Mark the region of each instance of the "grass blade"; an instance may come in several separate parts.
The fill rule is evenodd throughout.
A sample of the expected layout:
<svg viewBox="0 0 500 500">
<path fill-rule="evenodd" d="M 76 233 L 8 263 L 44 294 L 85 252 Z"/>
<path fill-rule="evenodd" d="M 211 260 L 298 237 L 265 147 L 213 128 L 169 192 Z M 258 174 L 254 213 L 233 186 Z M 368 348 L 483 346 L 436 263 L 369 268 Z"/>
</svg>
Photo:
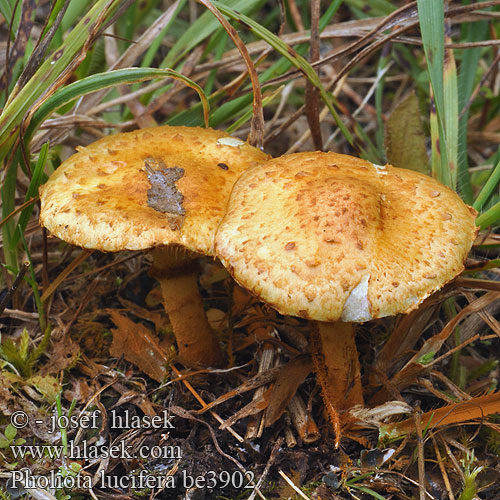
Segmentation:
<svg viewBox="0 0 500 500">
<path fill-rule="evenodd" d="M 39 322 L 42 332 L 45 332 L 47 326 L 45 310 L 40 296 L 38 285 L 35 274 L 29 249 L 25 239 L 24 235 L 19 226 L 17 226 L 19 236 L 23 243 L 24 249 L 26 253 L 29 264 L 29 270 L 30 276 L 24 278 L 32 288 L 33 296 L 38 313 L 39 318 Z"/>
<path fill-rule="evenodd" d="M 33 76 L 19 92 L 10 100 L 6 104 L 0 117 L 0 161 L 4 159 L 17 139 L 20 126 L 24 116 L 43 94 L 50 92 L 50 87 L 56 83 L 69 78 L 72 69 L 78 65 L 84 57 L 88 48 L 92 43 L 97 34 L 98 28 L 119 4 L 119 0 L 98 0 L 92 8 L 68 35 L 61 46 L 52 55 L 43 62 Z"/>
<path fill-rule="evenodd" d="M 21 13 L 22 3 L 21 1 L 17 2 L 9 2 L 9 0 L 0 0 L 0 12 L 4 18 L 8 27 L 12 20 L 12 30 L 9 35 L 14 42 L 19 25 Z M 16 8 L 16 12 L 14 13 L 12 4 L 14 4 L 14 8 Z M 14 15 L 14 19 L 12 19 L 13 13 Z"/>
<path fill-rule="evenodd" d="M 8 99 L 12 99 L 16 92 L 20 90 L 37 70 L 47 51 L 57 33 L 65 12 L 68 5 L 66 1 L 58 0 L 54 3 L 41 35 L 27 60 L 23 70 L 17 81 L 12 93 Z"/>
<path fill-rule="evenodd" d="M 343 134 L 351 145 L 353 144 L 353 137 L 340 118 L 333 105 L 331 96 L 326 91 L 313 67 L 309 64 L 305 58 L 300 55 L 275 35 L 271 32 L 247 16 L 233 10 L 219 2 L 214 0 L 214 5 L 224 14 L 246 26 L 250 30 L 260 38 L 265 41 L 303 73 L 306 78 L 318 89 L 322 98 Z"/>
<path fill-rule="evenodd" d="M 120 84 L 133 83 L 158 78 L 173 78 L 181 81 L 196 91 L 200 97 L 203 105 L 205 121 L 207 124 L 210 109 L 208 100 L 202 88 L 193 81 L 181 74 L 171 69 L 139 68 L 127 68 L 89 76 L 71 84 L 57 91 L 41 105 L 34 115 L 28 128 L 26 134 L 29 138 L 41 123 L 45 119 L 58 108 L 84 95 L 113 86 Z"/>
<path fill-rule="evenodd" d="M 176 42 L 160 65 L 162 67 L 173 67 L 180 59 L 191 51 L 205 39 L 212 35 L 218 29 L 220 29 L 220 24 L 209 12 L 205 12 L 192 24 Z M 250 13 L 261 6 L 265 0 L 225 0 L 224 4 L 242 13 Z"/>
<path fill-rule="evenodd" d="M 384 151 L 384 123 L 382 117 L 382 109 L 385 79 L 385 71 L 390 62 L 390 45 L 386 44 L 382 50 L 377 69 L 377 74 L 378 84 L 375 93 L 375 105 L 377 117 L 376 144 L 379 151 Z"/>
<path fill-rule="evenodd" d="M 0 12 L 6 21 L 10 20 L 12 16 L 12 8 L 9 1 L 7 0 L 0 0 Z"/>
<path fill-rule="evenodd" d="M 491 173 L 487 181 L 483 186 L 472 206 L 478 211 L 480 211 L 498 185 L 500 181 L 500 160 Z"/>
<path fill-rule="evenodd" d="M 387 500 L 383 496 L 371 489 L 367 487 L 359 485 L 354 484 L 349 486 L 354 489 L 355 489 L 373 497 L 374 498 L 378 500 Z"/>
<path fill-rule="evenodd" d="M 56 0 L 53 4 L 46 23 L 40 36 L 40 39 L 43 39 L 54 25 L 60 13 L 61 12 L 65 12 L 66 8 L 67 8 L 67 4 L 66 0 Z"/>
<path fill-rule="evenodd" d="M 458 165 L 458 133 L 459 125 L 458 102 L 458 91 L 456 66 L 453 49 L 446 47 L 444 57 L 443 80 L 444 90 L 443 88 L 444 98 L 444 126 L 446 137 L 447 156 L 452 188 L 456 189 Z M 445 43 L 451 43 L 451 24 L 448 18 L 445 23 Z"/>
<path fill-rule="evenodd" d="M 496 226 L 500 224 L 500 202 L 498 202 L 486 211 L 477 217 L 476 221 L 476 225 L 483 229 L 487 229 L 487 228 Z"/>
<path fill-rule="evenodd" d="M 19 150 L 14 153 L 11 162 L 6 171 L 0 191 L 2 204 L 2 218 L 4 222 L 15 209 L 15 198 L 17 178 L 18 167 L 20 159 L 20 155 Z M 10 249 L 10 242 L 14 236 L 16 227 L 14 221 L 15 220 L 9 219 L 2 226 L 2 233 L 4 248 L 4 260 L 7 267 L 17 274 L 19 267 L 16 248 Z"/>
<path fill-rule="evenodd" d="M 242 117 L 241 117 L 230 126 L 226 130 L 227 133 L 231 134 L 237 130 L 252 118 L 253 110 L 251 108 L 246 111 Z M 280 94 L 284 87 L 284 84 L 277 89 L 273 92 L 268 95 L 263 96 L 263 100 L 262 105 L 264 107 L 268 105 L 278 94 Z"/>
<path fill-rule="evenodd" d="M 41 148 L 37 162 L 33 171 L 33 174 L 27 191 L 25 197 L 25 203 L 37 196 L 38 189 L 43 180 L 45 163 L 47 158 L 49 147 L 49 143 L 45 143 Z M 21 212 L 17 225 L 18 229 L 13 236 L 8 246 L 12 249 L 18 244 L 20 235 L 23 234 L 33 210 L 33 203 L 26 206 Z"/>
<path fill-rule="evenodd" d="M 187 0 L 181 0 L 178 4 L 173 13 L 171 19 L 162 29 L 156 38 L 151 44 L 141 62 L 141 67 L 146 67 L 150 66 L 159 49 L 162 42 L 167 32 L 170 28 L 172 24 L 184 6 Z"/>
<path fill-rule="evenodd" d="M 212 108 L 216 108 L 213 112 L 210 118 L 210 126 L 216 127 L 228 120 L 241 113 L 241 111 L 246 109 L 250 102 L 251 96 L 247 95 L 241 96 L 224 103 L 217 107 L 216 104 L 227 94 L 221 89 L 209 96 L 209 101 Z M 186 110 L 184 110 L 173 116 L 166 122 L 170 125 L 179 125 L 198 126 L 202 124 L 200 106 L 198 104 Z M 292 64 L 289 59 L 282 57 L 275 62 L 258 76 L 262 85 L 270 79 L 277 77 L 283 74 L 291 68 Z M 320 31 L 322 31 L 331 21 L 341 3 L 341 0 L 336 0 L 331 3 L 326 11 L 320 19 Z M 307 53 L 307 44 L 303 43 L 295 47 L 296 52 L 302 56 Z M 227 39 L 227 34 L 222 30 L 221 32 Z M 210 87 L 205 91 L 209 94 Z"/>
<path fill-rule="evenodd" d="M 231 38 L 245 62 L 251 82 L 253 91 L 253 114 L 251 122 L 251 128 L 248 140 L 250 144 L 261 148 L 263 144 L 264 124 L 264 118 L 262 106 L 262 93 L 257 73 L 253 62 L 245 45 L 232 25 L 224 18 L 222 14 L 210 0 L 199 0 L 218 20 Z"/>
<path fill-rule="evenodd" d="M 477 71 L 472 68 L 478 68 L 482 50 L 481 48 L 474 48 L 463 51 L 458 78 L 458 85 L 459 93 L 458 97 L 460 117 L 459 124 L 458 149 L 458 176 L 457 183 L 459 191 L 466 202 L 470 204 L 473 198 L 473 192 L 468 168 L 467 137 L 468 121 L 470 109 L 468 107 L 463 111 L 469 100 L 473 91 L 475 78 Z M 487 35 L 488 23 L 484 22 L 467 23 L 463 40 L 469 42 L 484 40 Z"/>
<path fill-rule="evenodd" d="M 422 39 L 427 61 L 427 65 L 431 86 L 431 115 L 430 119 L 432 148 L 432 157 L 431 161 L 433 175 L 444 184 L 454 188 L 454 183 L 448 163 L 448 153 L 447 138 L 445 134 L 445 102 L 443 73 L 444 69 L 444 7 L 443 0 L 417 0 L 417 5 Z"/>
</svg>

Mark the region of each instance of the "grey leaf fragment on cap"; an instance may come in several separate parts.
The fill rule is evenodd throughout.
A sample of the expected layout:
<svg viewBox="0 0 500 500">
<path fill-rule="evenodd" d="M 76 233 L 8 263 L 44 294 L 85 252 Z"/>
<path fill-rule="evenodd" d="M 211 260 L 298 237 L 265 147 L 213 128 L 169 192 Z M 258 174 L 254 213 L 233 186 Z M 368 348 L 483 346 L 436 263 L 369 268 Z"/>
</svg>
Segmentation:
<svg viewBox="0 0 500 500">
<path fill-rule="evenodd" d="M 176 215 L 185 215 L 186 212 L 182 204 L 184 197 L 182 193 L 178 190 L 175 184 L 185 173 L 184 169 L 179 167 L 165 167 L 163 163 L 158 170 L 153 170 L 148 162 L 149 159 L 145 161 L 148 179 L 152 186 L 148 191 L 148 206 L 160 212 Z"/>
</svg>

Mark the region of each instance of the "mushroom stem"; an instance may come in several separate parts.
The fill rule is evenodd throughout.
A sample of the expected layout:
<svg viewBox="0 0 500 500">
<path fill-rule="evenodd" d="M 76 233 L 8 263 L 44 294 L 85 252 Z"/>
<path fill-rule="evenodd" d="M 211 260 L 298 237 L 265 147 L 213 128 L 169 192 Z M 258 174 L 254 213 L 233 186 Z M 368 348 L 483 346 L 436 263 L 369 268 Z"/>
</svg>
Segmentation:
<svg viewBox="0 0 500 500">
<path fill-rule="evenodd" d="M 354 406 L 359 404 L 363 405 L 363 399 L 359 359 L 355 341 L 355 332 L 352 323 L 340 322 L 333 323 L 319 322 L 313 322 L 311 330 L 312 338 L 312 352 L 315 369 L 322 389 L 324 399 L 338 411 L 347 410 Z"/>
<path fill-rule="evenodd" d="M 181 247 L 170 246 L 153 249 L 153 264 L 150 272 L 160 282 L 165 311 L 166 310 L 176 339 L 180 361 L 190 366 L 217 366 L 221 364 L 223 359 L 222 351 L 219 343 L 207 320 L 198 286 L 197 278 L 198 272 L 195 263 L 195 254 L 185 251 Z"/>
</svg>

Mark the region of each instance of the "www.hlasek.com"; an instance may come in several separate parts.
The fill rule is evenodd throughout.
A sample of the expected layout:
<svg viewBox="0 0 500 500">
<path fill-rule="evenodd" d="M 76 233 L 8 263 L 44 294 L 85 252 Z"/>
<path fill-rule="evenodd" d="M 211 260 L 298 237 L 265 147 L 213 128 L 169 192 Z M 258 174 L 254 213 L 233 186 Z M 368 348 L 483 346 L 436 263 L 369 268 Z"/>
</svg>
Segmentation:
<svg viewBox="0 0 500 500">
<path fill-rule="evenodd" d="M 11 445 L 10 447 L 15 459 L 23 459 L 28 456 L 35 458 L 61 459 L 78 460 L 84 459 L 88 460 L 115 459 L 178 459 L 182 458 L 182 452 L 181 447 L 177 445 L 150 446 L 142 446 L 134 451 L 132 446 L 122 441 L 116 444 L 106 445 L 88 444 L 86 441 L 76 444 L 71 440 L 67 445 L 66 454 L 64 445 Z"/>
<path fill-rule="evenodd" d="M 55 470 L 46 475 L 34 475 L 28 468 L 12 471 L 9 483 L 9 489 L 64 489 L 68 490 L 98 488 L 162 489 L 179 487 L 187 489 L 194 487 L 211 489 L 231 487 L 235 489 L 245 488 L 254 489 L 253 472 L 236 470 L 231 472 L 225 470 L 217 471 L 207 471 L 200 475 L 190 474 L 184 470 L 177 473 L 153 474 L 145 470 L 133 471 L 126 475 L 114 476 L 107 475 L 101 470 L 97 479 L 88 473 L 82 474 L 80 469 L 71 471 Z M 84 440 L 80 442 L 69 441 L 64 445 L 9 445 L 15 459 L 22 462 L 24 458 L 62 460 L 66 463 L 76 460 L 80 462 L 107 459 L 159 459 L 180 461 L 183 455 L 181 447 L 177 445 L 142 446 L 136 449 L 122 440 L 108 445 L 98 441 L 91 444 Z M 168 430 L 175 429 L 173 418 L 164 410 L 160 415 L 144 416 L 130 415 L 128 409 L 118 414 L 112 409 L 108 414 L 109 428 L 125 430 L 132 429 L 160 429 L 166 431 L 165 438 L 169 437 Z M 49 418 L 49 433 L 57 433 L 64 429 L 99 429 L 100 410 L 72 417 L 54 415 Z M 11 415 L 11 424 L 18 429 L 25 427 L 29 424 L 29 416 L 23 412 L 16 412 Z M 34 420 L 35 425 L 43 425 L 44 421 Z"/>
</svg>

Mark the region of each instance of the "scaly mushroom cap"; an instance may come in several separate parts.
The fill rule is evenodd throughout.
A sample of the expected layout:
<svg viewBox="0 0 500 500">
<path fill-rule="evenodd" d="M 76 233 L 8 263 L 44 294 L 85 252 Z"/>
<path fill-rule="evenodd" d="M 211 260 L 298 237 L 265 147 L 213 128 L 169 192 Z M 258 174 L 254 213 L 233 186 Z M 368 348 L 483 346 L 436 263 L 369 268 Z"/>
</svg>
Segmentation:
<svg viewBox="0 0 500 500">
<path fill-rule="evenodd" d="M 193 127 L 175 127 L 163 126 L 109 136 L 82 148 L 62 164 L 40 189 L 41 208 L 40 221 L 52 234 L 74 245 L 106 251 L 141 250 L 160 245 L 179 244 L 191 250 L 211 255 L 216 230 L 225 212 L 230 192 L 235 181 L 244 170 L 267 159 L 267 154 L 221 131 Z"/>
<path fill-rule="evenodd" d="M 272 160 L 245 172 L 235 184 L 226 215 L 216 235 L 216 253 L 238 282 L 282 313 L 323 321 L 364 321 L 411 310 L 424 299 L 462 271 L 464 262 L 477 232 L 475 225 L 475 211 L 463 203 L 457 194 L 432 178 L 410 170 L 374 165 L 370 162 L 345 155 L 315 152 L 293 154 Z"/>
</svg>

